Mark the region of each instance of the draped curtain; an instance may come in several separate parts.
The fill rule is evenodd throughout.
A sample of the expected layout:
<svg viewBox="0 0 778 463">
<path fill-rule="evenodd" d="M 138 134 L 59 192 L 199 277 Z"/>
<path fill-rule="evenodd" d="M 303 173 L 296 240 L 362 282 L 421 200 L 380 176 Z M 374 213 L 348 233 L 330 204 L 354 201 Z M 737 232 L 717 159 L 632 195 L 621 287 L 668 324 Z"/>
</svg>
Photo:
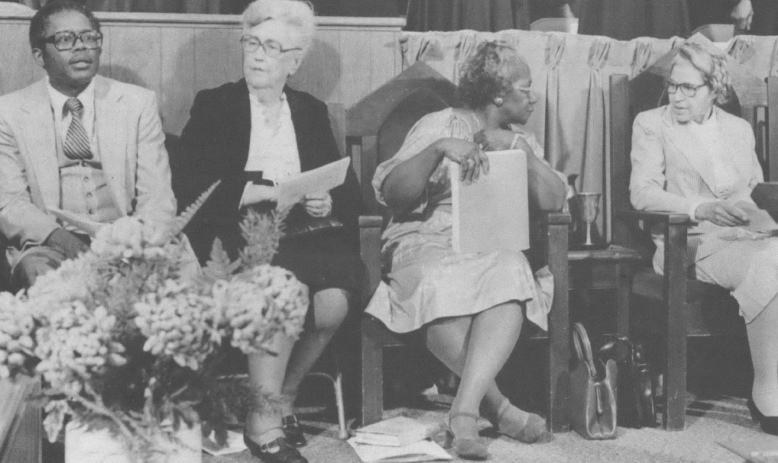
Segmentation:
<svg viewBox="0 0 778 463">
<path fill-rule="evenodd" d="M 547 160 L 558 170 L 566 174 L 579 174 L 576 186 L 579 191 L 603 192 L 602 211 L 608 208 L 610 181 L 608 177 L 609 153 L 609 77 L 614 74 L 623 74 L 634 77 L 656 64 L 684 39 L 677 37 L 666 39 L 642 37 L 624 42 L 606 37 L 511 30 L 494 33 L 469 31 L 449 32 L 406 32 L 401 37 L 404 68 L 420 60 L 456 83 L 461 64 L 481 41 L 499 39 L 512 43 L 527 61 L 532 71 L 532 89 L 539 98 L 534 113 L 527 125 L 536 135 L 545 148 Z M 738 36 L 726 44 L 718 44 L 746 71 L 759 79 L 778 74 L 778 36 Z M 599 225 L 608 237 L 609 219 L 602 213 Z"/>
</svg>

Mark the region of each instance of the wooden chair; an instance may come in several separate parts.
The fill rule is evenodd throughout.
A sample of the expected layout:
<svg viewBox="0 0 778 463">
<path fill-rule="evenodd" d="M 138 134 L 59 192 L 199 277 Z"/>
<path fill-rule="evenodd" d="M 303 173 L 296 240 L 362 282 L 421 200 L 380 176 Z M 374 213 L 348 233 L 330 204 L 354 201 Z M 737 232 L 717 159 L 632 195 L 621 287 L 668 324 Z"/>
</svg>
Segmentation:
<svg viewBox="0 0 778 463">
<path fill-rule="evenodd" d="M 695 29 L 691 34 L 692 36 L 699 33 L 708 38 L 711 42 L 718 43 L 727 42 L 733 38 L 735 30 L 734 24 L 706 24 Z"/>
<path fill-rule="evenodd" d="M 418 63 L 389 83 L 353 110 L 348 120 L 349 133 L 348 144 L 354 158 L 359 158 L 363 196 L 369 216 L 360 217 L 362 259 L 368 267 L 369 294 L 373 293 L 381 280 L 380 237 L 388 213 L 377 203 L 370 183 L 377 165 L 396 154 L 410 128 L 424 115 L 450 106 L 455 103 L 453 84 L 422 64 Z M 567 244 L 569 215 L 560 213 L 545 213 L 542 218 L 541 233 L 533 245 L 554 276 L 555 280 L 554 303 L 549 319 L 548 390 L 546 397 L 548 405 L 547 421 L 550 431 L 568 430 L 564 413 L 566 394 L 564 384 L 568 370 L 569 352 L 569 329 L 567 271 Z M 383 409 L 383 348 L 407 345 L 405 339 L 393 333 L 374 317 L 365 314 L 361 322 L 361 380 L 362 398 L 361 423 L 365 425 L 381 420 Z M 371 114 L 381 121 L 377 129 L 364 120 L 362 114 Z"/>
<path fill-rule="evenodd" d="M 664 359 L 657 367 L 664 376 L 662 404 L 664 408 L 662 426 L 668 430 L 684 430 L 685 422 L 687 337 L 728 336 L 745 336 L 744 323 L 738 313 L 737 301 L 723 288 L 688 278 L 686 251 L 687 234 L 690 218 L 684 214 L 634 211 L 629 198 L 631 129 L 634 117 L 641 111 L 658 106 L 664 91 L 662 76 L 644 73 L 631 82 L 626 75 L 611 75 L 610 86 L 611 170 L 612 192 L 613 242 L 639 251 L 644 258 L 645 265 L 635 273 L 631 285 L 631 327 L 638 327 L 660 337 Z M 768 178 L 775 178 L 776 162 L 771 162 L 771 157 L 778 153 L 778 117 L 767 118 L 767 113 L 778 107 L 778 78 L 769 77 L 766 86 L 760 79 L 733 75 L 733 85 L 740 102 L 741 116 L 753 124 L 757 140 L 757 151 Z M 663 228 L 665 242 L 664 275 L 658 275 L 652 269 L 651 260 L 654 250 L 649 231 L 657 222 Z"/>
</svg>

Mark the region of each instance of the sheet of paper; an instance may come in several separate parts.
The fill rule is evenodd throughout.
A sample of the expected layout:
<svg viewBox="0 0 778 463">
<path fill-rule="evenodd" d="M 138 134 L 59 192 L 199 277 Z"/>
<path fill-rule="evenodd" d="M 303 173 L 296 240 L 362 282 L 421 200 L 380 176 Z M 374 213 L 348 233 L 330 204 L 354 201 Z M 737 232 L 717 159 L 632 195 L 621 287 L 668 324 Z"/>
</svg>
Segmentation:
<svg viewBox="0 0 778 463">
<path fill-rule="evenodd" d="M 450 170 L 452 190 L 453 226 L 452 231 L 453 248 L 457 252 L 488 252 L 498 250 L 512 250 L 521 251 L 529 248 L 529 223 L 526 152 L 520 150 L 507 150 L 486 153 L 489 158 L 490 169 L 488 174 L 480 176 L 477 181 L 467 185 L 460 181 L 459 165 L 452 162 Z"/>
<path fill-rule="evenodd" d="M 234 431 L 228 430 L 227 433 L 227 445 L 224 447 L 219 447 L 216 443 L 213 431 L 208 437 L 202 437 L 202 445 L 203 451 L 212 455 L 218 456 L 241 452 L 247 448 L 243 441 L 242 434 Z"/>
<path fill-rule="evenodd" d="M 386 463 L 391 462 L 395 463 L 406 462 L 417 462 L 441 460 L 451 460 L 452 458 L 445 450 L 436 443 L 430 440 L 422 440 L 406 446 L 398 447 L 369 445 L 365 445 L 357 443 L 354 438 L 350 438 L 347 442 L 355 451 L 360 459 L 365 463 L 379 462 Z"/>
<path fill-rule="evenodd" d="M 279 203 L 291 204 L 295 204 L 307 194 L 327 192 L 336 187 L 342 184 L 345 180 L 351 158 L 346 157 L 338 161 L 333 162 L 313 170 L 307 171 L 288 179 L 283 182 L 278 184 L 279 191 L 278 192 Z"/>
<path fill-rule="evenodd" d="M 97 232 L 104 224 L 92 220 L 84 216 L 60 209 L 56 208 L 48 208 L 48 211 L 55 215 L 58 219 L 71 225 L 86 233 L 91 237 L 94 238 Z"/>
<path fill-rule="evenodd" d="M 740 208 L 744 210 L 749 216 L 749 223 L 742 228 L 756 232 L 771 232 L 778 231 L 778 225 L 766 210 L 758 208 L 755 204 L 746 201 L 742 201 L 735 204 Z"/>
</svg>

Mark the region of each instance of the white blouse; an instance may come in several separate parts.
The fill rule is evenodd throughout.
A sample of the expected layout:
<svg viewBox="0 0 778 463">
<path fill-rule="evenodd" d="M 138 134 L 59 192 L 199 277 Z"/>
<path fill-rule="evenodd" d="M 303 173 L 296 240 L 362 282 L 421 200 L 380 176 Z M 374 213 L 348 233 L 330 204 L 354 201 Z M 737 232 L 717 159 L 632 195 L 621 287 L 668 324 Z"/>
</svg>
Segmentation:
<svg viewBox="0 0 778 463">
<path fill-rule="evenodd" d="M 297 142 L 290 109 L 285 94 L 282 93 L 279 112 L 275 115 L 253 95 L 249 95 L 251 112 L 251 127 L 249 151 L 245 171 L 263 171 L 263 178 L 278 183 L 294 175 L 301 173 L 301 169 Z"/>
</svg>

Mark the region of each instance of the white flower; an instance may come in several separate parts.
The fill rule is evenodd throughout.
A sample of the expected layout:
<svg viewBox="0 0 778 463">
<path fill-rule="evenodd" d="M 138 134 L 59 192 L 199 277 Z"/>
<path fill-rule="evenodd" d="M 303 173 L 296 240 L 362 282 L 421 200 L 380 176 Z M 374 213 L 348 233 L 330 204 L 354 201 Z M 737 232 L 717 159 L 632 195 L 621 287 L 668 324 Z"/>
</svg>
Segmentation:
<svg viewBox="0 0 778 463">
<path fill-rule="evenodd" d="M 31 310 L 22 294 L 14 295 L 3 291 L 0 295 L 0 378 L 6 378 L 22 370 L 27 360 L 34 357 L 34 351 L 35 343 L 33 339 L 35 326 L 35 321 Z"/>
<path fill-rule="evenodd" d="M 221 335 L 218 328 L 221 320 L 221 314 L 212 298 L 204 296 L 191 289 L 188 282 L 180 282 L 168 279 L 160 287 L 156 294 L 147 294 L 135 306 L 136 313 L 135 323 L 147 339 L 143 347 L 144 351 L 150 352 L 152 355 L 170 357 L 180 366 L 198 370 L 203 361 L 208 357 L 221 342 Z"/>
<path fill-rule="evenodd" d="M 227 281 L 218 282 L 212 290 L 218 305 L 224 308 L 224 316 L 231 331 L 231 344 L 246 353 L 256 352 L 269 349 L 269 345 L 276 333 L 281 332 L 290 337 L 297 337 L 300 333 L 309 302 L 307 286 L 303 284 L 290 272 L 282 268 L 269 265 L 260 265 Z"/>
</svg>

